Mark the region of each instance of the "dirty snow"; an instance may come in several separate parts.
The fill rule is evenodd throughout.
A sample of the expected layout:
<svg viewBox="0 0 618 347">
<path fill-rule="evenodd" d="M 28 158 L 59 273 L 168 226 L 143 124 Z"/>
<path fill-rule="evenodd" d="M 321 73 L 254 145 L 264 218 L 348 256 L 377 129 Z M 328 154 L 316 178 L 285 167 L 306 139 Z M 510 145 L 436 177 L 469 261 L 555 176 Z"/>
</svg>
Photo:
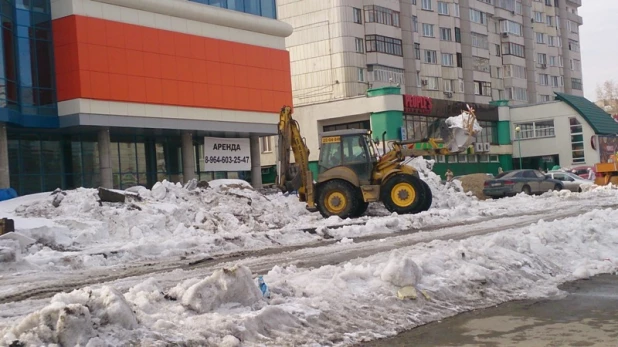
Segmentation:
<svg viewBox="0 0 618 347">
<path fill-rule="evenodd" d="M 301 345 L 344 345 L 391 335 L 398 331 L 464 311 L 515 299 L 548 297 L 561 294 L 556 286 L 566 281 L 617 271 L 618 220 L 612 220 L 613 210 L 596 210 L 574 218 L 539 222 L 531 226 L 455 241 L 433 241 L 321 268 L 275 267 L 263 276 L 272 296 L 263 298 L 252 269 L 243 266 L 222 268 L 211 274 L 186 279 L 172 285 L 166 280 L 178 272 L 159 274 L 122 290 L 106 284 L 82 288 L 38 302 L 30 309 L 10 304 L 0 305 L 0 346 L 18 340 L 28 345 L 70 345 L 95 346 L 136 344 L 185 343 L 208 346 Z M 285 245 L 312 243 L 333 236 L 338 242 L 327 247 L 353 247 L 357 238 L 377 234 L 386 234 L 456 222 L 467 223 L 492 218 L 615 204 L 618 193 L 614 186 L 591 187 L 582 193 L 552 192 L 537 196 L 520 195 L 507 199 L 480 201 L 464 192 L 459 181 L 441 185 L 439 176 L 431 171 L 432 162 L 418 158 L 409 162 L 429 185 L 435 197 L 431 210 L 415 215 L 390 214 L 380 204 L 371 204 L 366 216 L 355 220 L 323 219 L 316 213 L 309 213 L 295 195 L 262 194 L 241 180 L 212 180 L 207 188 L 186 187 L 163 180 L 151 189 L 132 188 L 125 204 L 98 203 L 96 190 L 82 188 L 55 194 L 43 193 L 0 202 L 0 215 L 15 219 L 16 232 L 24 239 L 0 239 L 0 278 L 23 281 L 45 275 L 62 279 L 76 270 L 114 269 L 143 261 L 156 263 Z M 413 301 L 400 301 L 396 296 L 398 288 L 414 285 L 421 294 Z M 301 230 L 314 227 L 314 234 Z"/>
</svg>

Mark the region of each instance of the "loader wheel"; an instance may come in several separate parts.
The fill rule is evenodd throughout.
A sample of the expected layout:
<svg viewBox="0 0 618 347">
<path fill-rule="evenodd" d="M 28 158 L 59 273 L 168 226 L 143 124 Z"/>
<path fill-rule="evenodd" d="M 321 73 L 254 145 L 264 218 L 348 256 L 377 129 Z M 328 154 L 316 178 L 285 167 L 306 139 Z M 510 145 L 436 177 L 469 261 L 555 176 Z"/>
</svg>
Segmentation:
<svg viewBox="0 0 618 347">
<path fill-rule="evenodd" d="M 425 194 L 426 198 L 425 197 L 424 203 L 420 210 L 421 212 L 429 210 L 431 206 L 433 197 L 431 189 L 428 184 L 424 181 L 420 180 L 422 185 L 425 190 Z"/>
<path fill-rule="evenodd" d="M 424 188 L 422 180 L 412 175 L 404 174 L 398 174 L 388 179 L 381 190 L 381 198 L 386 208 L 391 212 L 396 212 L 400 214 L 420 213 L 427 204 L 427 190 Z"/>
<path fill-rule="evenodd" d="M 361 192 L 357 190 L 358 207 L 356 211 L 354 211 L 351 215 L 351 217 L 356 218 L 357 218 L 363 215 L 366 211 L 368 207 L 369 203 L 364 201 L 363 197 L 362 192 Z"/>
<path fill-rule="evenodd" d="M 351 217 L 353 213 L 359 211 L 359 204 L 362 200 L 358 200 L 356 190 L 354 186 L 347 182 L 342 180 L 334 180 L 324 183 L 319 189 L 318 208 L 321 215 L 326 218 L 335 215 L 343 219 Z"/>
</svg>

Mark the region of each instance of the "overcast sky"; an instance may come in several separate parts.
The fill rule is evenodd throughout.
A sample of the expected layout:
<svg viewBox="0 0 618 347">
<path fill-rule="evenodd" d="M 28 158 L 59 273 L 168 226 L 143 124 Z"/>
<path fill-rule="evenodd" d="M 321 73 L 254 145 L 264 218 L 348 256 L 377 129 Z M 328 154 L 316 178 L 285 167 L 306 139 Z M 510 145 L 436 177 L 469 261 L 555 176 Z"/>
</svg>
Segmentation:
<svg viewBox="0 0 618 347">
<path fill-rule="evenodd" d="M 618 30 L 618 0 L 583 0 L 582 5 L 579 9 L 579 15 L 583 17 L 584 25 L 580 27 L 580 42 L 581 48 L 584 92 L 585 97 L 592 101 L 596 101 L 596 86 L 607 80 L 613 80 L 618 82 L 618 46 L 617 42 Z M 565 68 L 569 63 L 565 60 Z"/>
</svg>

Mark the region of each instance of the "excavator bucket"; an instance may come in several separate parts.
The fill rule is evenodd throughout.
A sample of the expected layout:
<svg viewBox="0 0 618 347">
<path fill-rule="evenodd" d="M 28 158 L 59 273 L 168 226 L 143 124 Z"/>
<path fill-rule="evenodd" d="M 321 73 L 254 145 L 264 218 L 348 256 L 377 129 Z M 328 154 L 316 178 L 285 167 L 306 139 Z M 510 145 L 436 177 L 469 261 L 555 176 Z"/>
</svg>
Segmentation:
<svg viewBox="0 0 618 347">
<path fill-rule="evenodd" d="M 440 136 L 442 139 L 444 144 L 450 152 L 456 152 L 454 153 L 465 151 L 474 141 L 476 136 L 482 129 L 482 128 L 477 121 L 473 110 L 468 105 L 468 111 L 463 111 L 460 115 L 448 118 L 440 125 Z"/>
</svg>

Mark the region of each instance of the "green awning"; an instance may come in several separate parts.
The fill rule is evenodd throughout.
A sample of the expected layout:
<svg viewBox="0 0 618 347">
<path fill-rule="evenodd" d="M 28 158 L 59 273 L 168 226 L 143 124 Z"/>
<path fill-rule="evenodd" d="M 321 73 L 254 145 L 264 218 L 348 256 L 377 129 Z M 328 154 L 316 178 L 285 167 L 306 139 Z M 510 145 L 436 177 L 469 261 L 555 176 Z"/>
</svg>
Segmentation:
<svg viewBox="0 0 618 347">
<path fill-rule="evenodd" d="M 598 106 L 584 97 L 567 94 L 563 93 L 555 92 L 556 96 L 556 100 L 562 101 L 566 103 L 579 113 L 593 129 L 597 135 L 611 135 L 618 134 L 618 123 L 611 116 Z"/>
</svg>

